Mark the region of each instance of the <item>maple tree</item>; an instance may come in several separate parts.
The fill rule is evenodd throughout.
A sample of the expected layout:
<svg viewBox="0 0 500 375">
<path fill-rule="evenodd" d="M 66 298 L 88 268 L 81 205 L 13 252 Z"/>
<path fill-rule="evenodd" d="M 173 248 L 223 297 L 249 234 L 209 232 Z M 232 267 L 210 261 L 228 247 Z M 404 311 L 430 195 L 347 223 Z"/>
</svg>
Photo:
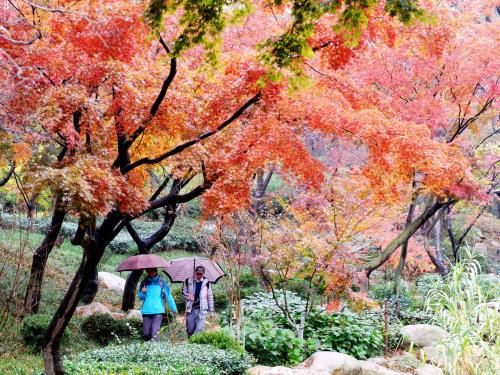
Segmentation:
<svg viewBox="0 0 500 375">
<path fill-rule="evenodd" d="M 284 172 L 312 185 L 321 181 L 321 166 L 308 153 L 295 129 L 295 121 L 287 126 L 276 117 L 290 101 L 285 92 L 287 81 L 271 82 L 273 69 L 296 66 L 312 49 L 308 41 L 318 20 L 338 11 L 340 16 L 330 21 L 353 32 L 366 24 L 376 3 L 336 3 L 326 8 L 319 2 L 275 2 L 284 14 L 284 24 L 271 26 L 274 20 L 264 4 L 256 3 L 260 19 L 252 27 L 261 27 L 264 18 L 270 27 L 263 33 L 250 33 L 251 27 L 246 28 L 246 43 L 233 43 L 239 27 L 225 28 L 226 23 L 244 13 L 238 3 L 185 1 L 173 4 L 156 1 L 150 3 L 146 14 L 158 36 L 152 40 L 148 26 L 140 20 L 143 10 L 141 2 L 110 1 L 101 2 L 43 3 L 21 0 L 2 9 L 3 26 L 0 41 L 2 56 L 2 89 L 8 94 L 2 101 L 3 131 L 14 134 L 29 145 L 46 145 L 46 162 L 32 167 L 31 184 L 34 191 L 49 189 L 55 197 L 51 228 L 35 253 L 26 301 L 27 305 L 39 302 L 39 288 L 44 266 L 65 216 L 69 213 L 79 217 L 78 229 L 72 237 L 72 243 L 83 247 L 82 262 L 49 327 L 44 352 L 46 373 L 63 373 L 59 353 L 59 341 L 108 243 L 126 226 L 133 233 L 132 221 L 143 214 L 158 209 L 165 209 L 165 222 L 154 237 L 164 236 L 175 217 L 176 206 L 203 194 L 206 212 L 217 212 L 234 208 L 248 201 L 248 179 L 269 160 L 279 163 Z M 168 160 L 167 177 L 157 188 L 144 183 L 147 171 Z M 398 8 L 398 2 L 390 1 L 385 5 L 389 12 L 409 20 L 418 8 Z M 214 47 L 221 47 L 219 62 L 223 68 L 209 72 L 201 66 L 204 58 L 212 59 Z M 267 46 L 263 65 L 255 48 L 262 43 Z M 183 191 L 189 181 L 201 175 L 202 181 L 188 191 Z M 236 121 L 246 124 L 227 131 L 222 131 Z M 162 194 L 169 184 L 169 193 Z"/>
<path fill-rule="evenodd" d="M 351 58 L 348 66 L 342 70 L 338 59 L 330 60 L 328 49 L 321 51 L 320 60 L 306 63 L 311 72 L 320 76 L 328 87 L 333 88 L 330 103 L 337 103 L 321 111 L 323 117 L 314 124 L 319 128 L 364 144 L 357 150 L 358 164 L 364 175 L 370 179 L 375 193 L 389 204 L 410 200 L 406 229 L 390 242 L 380 255 L 366 264 L 368 275 L 389 259 L 399 247 L 403 247 L 396 277 L 404 268 L 409 239 L 432 218 L 440 215 L 461 199 L 470 200 L 483 205 L 488 195 L 496 185 L 497 149 L 487 146 L 496 139 L 496 98 L 498 87 L 498 66 L 487 41 L 491 39 L 498 22 L 498 17 L 491 14 L 494 8 L 491 3 L 470 1 L 457 5 L 425 3 L 424 8 L 438 20 L 430 24 L 415 24 L 404 28 L 388 23 L 371 23 L 366 31 L 387 37 L 387 44 L 370 45 L 362 49 L 346 49 Z M 417 207 L 425 196 L 429 198 L 421 211 Z"/>
<path fill-rule="evenodd" d="M 398 93 L 386 81 L 374 86 L 374 81 L 355 68 L 376 57 L 374 45 L 388 54 L 398 38 L 409 43 L 413 35 L 391 16 L 407 21 L 423 18 L 425 10 L 408 1 L 365 2 L 275 1 L 270 2 L 196 1 L 168 2 L 153 0 L 147 6 L 143 23 L 144 3 L 127 1 L 38 3 L 26 0 L 13 1 L 0 11 L 3 23 L 0 38 L 2 91 L 6 93 L 1 103 L 2 132 L 16 135 L 15 143 L 23 143 L 46 155 L 27 172 L 25 182 L 35 191 L 49 191 L 55 196 L 51 225 L 41 245 L 36 249 L 26 299 L 27 310 L 39 305 L 44 266 L 67 214 L 78 216 L 80 223 L 70 242 L 83 248 L 82 262 L 48 329 L 44 350 L 46 373 L 64 373 L 59 356 L 59 341 L 79 301 L 96 272 L 97 265 L 110 241 L 121 231 L 127 229 L 137 243 L 139 252 L 146 252 L 169 233 L 179 205 L 202 195 L 205 215 L 228 212 L 250 204 L 252 178 L 269 165 L 296 184 L 318 189 L 324 181 L 325 165 L 311 154 L 304 140 L 306 131 L 319 132 L 360 145 L 361 165 L 354 171 L 369 182 L 374 203 L 386 200 L 390 204 L 412 196 L 411 182 L 418 171 L 419 189 L 439 198 L 408 226 L 407 230 L 385 249 L 382 258 L 388 257 L 430 217 L 459 198 L 475 196 L 476 180 L 469 170 L 469 160 L 454 142 L 493 105 L 493 101 L 481 112 L 462 114 L 452 143 L 439 141 L 425 123 L 387 98 L 398 99 Z M 147 238 L 139 238 L 132 221 L 153 210 L 163 211 L 164 220 L 159 230 Z M 130 306 L 138 274 L 130 273 L 123 307 Z M 429 50 L 440 37 L 439 31 L 421 42 Z M 431 26 L 414 25 L 410 32 L 435 30 Z M 161 182 L 150 182 L 150 173 L 161 177 Z M 413 110 L 423 107 L 415 101 Z"/>
</svg>

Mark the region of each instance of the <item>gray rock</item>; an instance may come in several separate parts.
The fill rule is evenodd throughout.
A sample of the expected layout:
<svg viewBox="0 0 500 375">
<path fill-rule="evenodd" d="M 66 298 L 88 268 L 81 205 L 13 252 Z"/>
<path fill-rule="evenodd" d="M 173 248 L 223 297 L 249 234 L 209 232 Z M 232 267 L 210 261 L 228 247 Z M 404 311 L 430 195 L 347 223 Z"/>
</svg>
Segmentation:
<svg viewBox="0 0 500 375">
<path fill-rule="evenodd" d="M 127 315 L 126 318 L 129 319 L 137 319 L 142 321 L 143 320 L 141 311 L 139 310 L 130 310 Z"/>
<path fill-rule="evenodd" d="M 445 352 L 445 348 L 441 346 L 435 346 L 428 346 L 421 349 L 424 354 L 424 356 L 425 360 L 435 365 L 439 366 L 443 366 L 444 362 Z"/>
<path fill-rule="evenodd" d="M 449 335 L 445 330 L 440 327 L 428 324 L 418 324 L 405 326 L 401 329 L 401 331 L 403 338 L 403 346 L 407 347 L 411 345 L 411 343 L 419 347 L 425 347 L 429 346 L 434 345 L 446 339 Z"/>
<path fill-rule="evenodd" d="M 443 371 L 440 368 L 433 365 L 426 364 L 426 365 L 417 369 L 416 370 L 415 375 L 443 375 Z"/>
<path fill-rule="evenodd" d="M 111 316 L 115 319 L 122 319 L 126 318 L 127 315 L 125 313 L 117 312 L 111 312 Z"/>
<path fill-rule="evenodd" d="M 395 371 L 382 366 L 372 361 L 366 360 L 368 361 L 358 361 L 361 367 L 363 375 L 405 375 L 404 373 Z"/>
<path fill-rule="evenodd" d="M 294 368 L 302 370 L 304 369 L 308 370 L 318 375 L 362 375 L 363 373 L 361 366 L 358 360 L 351 356 L 346 354 L 334 352 L 316 352 L 314 354 L 301 364 Z"/>
<path fill-rule="evenodd" d="M 124 292 L 125 284 L 126 280 L 112 273 L 108 272 L 99 272 L 98 277 L 100 285 L 102 285 L 106 288 L 121 294 Z"/>
<path fill-rule="evenodd" d="M 293 373 L 293 369 L 281 366 L 277 367 L 260 366 L 256 366 L 247 370 L 248 375 L 292 375 Z"/>
<path fill-rule="evenodd" d="M 474 249 L 479 253 L 484 255 L 487 254 L 488 250 L 488 246 L 484 243 L 480 242 L 478 243 L 476 243 Z"/>
<path fill-rule="evenodd" d="M 386 358 L 382 357 L 373 357 L 366 360 L 372 362 L 376 363 L 376 364 L 384 367 L 388 367 L 388 362 Z"/>
<path fill-rule="evenodd" d="M 90 316 L 90 315 L 98 313 L 111 314 L 110 309 L 106 306 L 98 302 L 96 302 L 90 303 L 92 304 L 77 307 L 74 314 L 84 317 Z"/>
</svg>

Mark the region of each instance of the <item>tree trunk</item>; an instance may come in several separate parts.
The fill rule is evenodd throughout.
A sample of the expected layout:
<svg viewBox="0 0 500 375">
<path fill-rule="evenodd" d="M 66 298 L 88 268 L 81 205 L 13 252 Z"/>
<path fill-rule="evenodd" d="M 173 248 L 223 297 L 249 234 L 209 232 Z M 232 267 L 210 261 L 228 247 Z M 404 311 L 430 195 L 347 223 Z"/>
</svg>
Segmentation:
<svg viewBox="0 0 500 375">
<path fill-rule="evenodd" d="M 56 312 L 46 333 L 43 350 L 46 375 L 64 374 L 60 354 L 60 341 L 67 326 L 70 321 L 88 282 L 96 268 L 103 254 L 106 247 L 110 241 L 115 227 L 122 218 L 122 215 L 116 211 L 112 211 L 107 216 L 95 233 L 90 233 L 89 240 L 84 243 L 83 248 L 84 248 L 82 260 L 78 269 L 67 291 Z"/>
<path fill-rule="evenodd" d="M 56 198 L 54 206 L 54 210 L 51 221 L 50 227 L 42 243 L 35 251 L 33 257 L 30 275 L 26 291 L 24 303 L 24 314 L 33 314 L 38 313 L 41 296 L 41 291 L 45 268 L 49 256 L 59 235 L 66 213 L 62 205 L 62 199 Z"/>
<path fill-rule="evenodd" d="M 137 285 L 143 273 L 143 270 L 137 270 L 130 272 L 126 280 L 124 291 L 122 299 L 122 311 L 128 311 L 134 308 L 135 304 L 135 297 L 136 293 Z"/>
<path fill-rule="evenodd" d="M 15 169 L 15 164 L 13 164 L 5 176 L 5 177 L 0 180 L 0 186 L 2 186 L 6 184 L 10 179 L 14 173 Z"/>
<path fill-rule="evenodd" d="M 97 293 L 99 285 L 98 273 L 97 268 L 92 271 L 88 281 L 81 298 L 81 302 L 84 304 L 91 304 L 94 299 Z"/>
<path fill-rule="evenodd" d="M 151 248 L 162 240 L 167 236 L 177 217 L 176 210 L 177 206 L 173 205 L 166 208 L 164 220 L 159 230 L 154 233 L 146 239 L 142 240 L 131 224 L 127 224 L 127 229 L 137 245 L 140 254 L 146 254 L 150 252 Z M 138 271 L 132 271 L 128 276 L 126 282 L 122 299 L 122 310 L 127 311 L 134 308 L 137 285 L 143 272 L 142 270 Z"/>
<path fill-rule="evenodd" d="M 434 229 L 434 235 L 436 254 L 436 260 L 439 268 L 439 272 L 443 275 L 447 275 L 448 274 L 448 270 L 442 254 L 441 245 L 441 220 L 438 220 L 435 225 L 433 229 Z"/>
<path fill-rule="evenodd" d="M 393 295 L 397 298 L 399 294 L 400 288 L 400 281 L 405 264 L 407 256 L 408 251 L 409 237 L 403 244 L 399 263 L 395 273 L 394 280 Z M 412 223 L 413 217 L 416 205 L 416 196 L 414 196 L 411 203 L 409 208 L 405 225 L 405 230 Z"/>
<path fill-rule="evenodd" d="M 455 202 L 456 201 L 449 201 L 444 203 L 438 201 L 428 207 L 402 232 L 393 240 L 392 240 L 378 257 L 370 261 L 365 267 L 368 279 L 373 271 L 377 269 L 388 260 L 393 253 L 406 241 L 428 220 L 440 209 Z"/>
</svg>

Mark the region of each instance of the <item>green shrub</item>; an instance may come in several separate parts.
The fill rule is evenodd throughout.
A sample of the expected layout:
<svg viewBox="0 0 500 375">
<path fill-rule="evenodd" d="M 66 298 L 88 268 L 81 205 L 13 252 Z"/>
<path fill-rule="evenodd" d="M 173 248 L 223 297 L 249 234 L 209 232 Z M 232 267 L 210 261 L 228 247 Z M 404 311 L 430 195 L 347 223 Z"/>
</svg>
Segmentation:
<svg viewBox="0 0 500 375">
<path fill-rule="evenodd" d="M 319 349 L 322 350 L 339 352 L 351 355 L 358 359 L 366 359 L 381 354 L 384 344 L 383 334 L 380 326 L 375 324 L 372 319 L 366 317 L 347 310 L 340 312 L 328 314 L 322 313 L 314 317 L 309 324 L 305 333 L 305 337 L 312 338 L 319 343 Z"/>
<path fill-rule="evenodd" d="M 240 276 L 240 289 L 260 287 L 260 280 L 254 273 L 249 270 L 247 271 L 243 271 Z"/>
<path fill-rule="evenodd" d="M 236 339 L 230 336 L 226 333 L 219 331 L 214 331 L 210 332 L 204 332 L 196 334 L 190 337 L 189 342 L 193 344 L 206 344 L 211 345 L 219 349 L 230 350 L 234 350 L 238 351 L 243 352 L 244 350 L 240 344 L 238 343 Z"/>
<path fill-rule="evenodd" d="M 48 314 L 37 314 L 28 316 L 23 319 L 20 332 L 26 345 L 32 350 L 36 352 L 40 351 L 43 345 L 45 334 L 49 326 L 52 319 L 52 315 Z M 62 339 L 63 345 L 67 343 L 69 339 L 70 335 L 66 330 Z"/>
<path fill-rule="evenodd" d="M 246 332 L 245 339 L 245 349 L 255 357 L 259 364 L 271 366 L 284 365 L 288 365 L 292 366 L 301 362 L 310 354 L 316 350 L 310 349 L 314 345 L 308 345 L 312 340 L 308 340 L 304 342 L 297 338 L 294 332 L 290 329 L 277 326 L 276 323 L 270 320 L 251 322 L 245 328 Z"/>
<path fill-rule="evenodd" d="M 296 336 L 294 329 L 287 321 L 269 293 L 258 293 L 248 298 L 242 300 L 246 322 L 245 331 L 245 349 L 255 356 L 259 363 L 270 365 L 291 365 L 299 362 L 316 350 L 336 351 L 352 355 L 359 359 L 363 359 L 380 354 L 384 346 L 383 333 L 383 324 L 384 320 L 382 315 L 357 314 L 346 309 L 342 312 L 329 314 L 315 307 L 306 322 L 304 333 L 304 341 L 299 340 Z M 292 316 L 298 323 L 306 301 L 293 293 L 287 293 L 287 303 Z M 228 310 L 221 320 L 222 325 L 228 325 Z M 389 332 L 395 336 L 399 329 L 394 329 Z M 400 339 L 396 336 L 393 341 Z"/>
<path fill-rule="evenodd" d="M 101 345 L 106 345 L 112 341 L 117 339 L 128 338 L 135 336 L 137 337 L 142 328 L 142 323 L 136 319 L 114 319 L 110 314 L 97 313 L 86 317 L 82 323 L 81 328 L 89 339 L 98 343 Z"/>
<path fill-rule="evenodd" d="M 72 360 L 66 360 L 64 364 L 68 375 L 105 374 L 118 374 L 122 373 L 148 375 L 158 374 L 181 375 L 242 375 L 252 364 L 252 359 L 248 354 L 230 350 L 229 351 L 217 349 L 210 345 L 190 344 L 183 344 L 175 346 L 168 343 L 145 342 L 126 345 L 113 345 L 100 349 L 82 353 Z"/>
</svg>

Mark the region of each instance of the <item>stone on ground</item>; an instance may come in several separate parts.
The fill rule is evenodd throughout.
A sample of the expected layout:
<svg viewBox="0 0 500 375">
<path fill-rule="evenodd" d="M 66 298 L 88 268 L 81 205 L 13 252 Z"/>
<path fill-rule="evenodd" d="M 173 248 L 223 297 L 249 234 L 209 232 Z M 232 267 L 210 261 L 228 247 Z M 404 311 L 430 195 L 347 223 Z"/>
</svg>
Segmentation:
<svg viewBox="0 0 500 375">
<path fill-rule="evenodd" d="M 248 370 L 249 375 L 404 375 L 406 374 L 386 368 L 387 362 L 384 358 L 374 358 L 364 361 L 358 360 L 351 356 L 346 354 L 334 352 L 316 352 L 304 362 L 293 368 L 289 368 L 281 366 L 276 367 L 260 366 L 255 366 Z M 384 366 L 378 364 L 383 362 Z"/>
<path fill-rule="evenodd" d="M 110 309 L 106 306 L 98 302 L 93 302 L 93 303 L 86 305 L 77 307 L 75 311 L 76 314 L 80 316 L 85 317 L 98 313 L 111 314 Z"/>
<path fill-rule="evenodd" d="M 392 370 L 382 366 L 378 364 L 373 361 L 367 361 L 358 361 L 361 367 L 362 373 L 364 375 L 405 375 L 404 373 Z"/>
<path fill-rule="evenodd" d="M 300 373 L 300 370 L 297 370 L 281 366 L 274 367 L 262 366 L 256 366 L 251 368 L 246 372 L 250 375 L 307 375 L 304 373 Z"/>
<path fill-rule="evenodd" d="M 401 331 L 403 338 L 403 346 L 407 347 L 411 345 L 411 343 L 421 348 L 434 345 L 439 343 L 446 339 L 449 335 L 445 330 L 440 327 L 428 324 L 417 324 L 415 325 L 408 325 L 403 327 Z"/>
<path fill-rule="evenodd" d="M 295 367 L 295 369 L 306 369 L 313 372 L 314 374 L 323 375 L 363 375 L 362 369 L 358 360 L 351 356 L 346 354 L 334 352 L 316 352 L 314 354 L 301 364 Z"/>
<path fill-rule="evenodd" d="M 443 358 L 445 355 L 445 348 L 441 346 L 434 345 L 434 346 L 430 345 L 432 346 L 427 346 L 421 349 L 424 354 L 426 360 L 431 363 L 438 366 L 442 366 L 443 364 Z"/>
<path fill-rule="evenodd" d="M 428 364 L 424 366 L 417 369 L 415 373 L 415 375 L 443 375 L 443 371 L 438 367 L 431 365 Z"/>
<path fill-rule="evenodd" d="M 142 314 L 140 310 L 130 310 L 127 315 L 126 317 L 129 319 L 137 319 L 142 321 Z"/>
<path fill-rule="evenodd" d="M 112 273 L 108 272 L 99 272 L 98 274 L 98 278 L 100 285 L 102 285 L 106 288 L 121 294 L 124 292 L 125 284 L 126 280 Z"/>
</svg>

